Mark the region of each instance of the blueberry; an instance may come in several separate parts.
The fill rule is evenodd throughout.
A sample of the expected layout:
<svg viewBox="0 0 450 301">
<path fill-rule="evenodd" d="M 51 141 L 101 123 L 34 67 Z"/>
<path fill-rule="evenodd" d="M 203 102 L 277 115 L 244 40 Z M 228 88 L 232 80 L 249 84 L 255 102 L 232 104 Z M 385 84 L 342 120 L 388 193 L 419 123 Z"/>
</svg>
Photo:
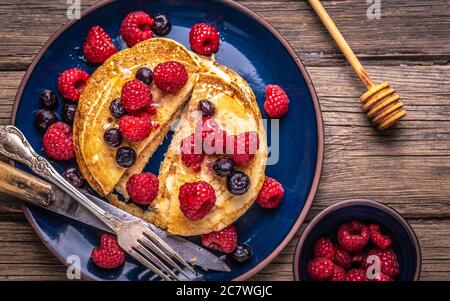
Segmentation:
<svg viewBox="0 0 450 301">
<path fill-rule="evenodd" d="M 147 67 L 143 67 L 139 69 L 136 74 L 136 79 L 137 79 L 143 82 L 148 85 L 152 83 L 153 79 L 152 75 L 153 73 L 151 69 Z"/>
<path fill-rule="evenodd" d="M 36 113 L 35 122 L 35 123 L 37 127 L 40 131 L 45 132 L 49 126 L 50 126 L 58 121 L 58 119 L 54 112 L 44 109 L 42 109 Z"/>
<path fill-rule="evenodd" d="M 126 168 L 133 166 L 136 160 L 136 153 L 132 148 L 126 147 L 122 147 L 120 148 L 119 148 L 116 154 L 116 160 L 119 166 Z"/>
<path fill-rule="evenodd" d="M 215 114 L 216 110 L 214 105 L 211 101 L 207 100 L 200 100 L 198 104 L 198 110 L 201 111 L 203 117 L 212 116 Z"/>
<path fill-rule="evenodd" d="M 55 93 L 53 91 L 49 90 L 44 90 L 41 94 L 39 98 L 40 106 L 45 109 L 52 110 L 57 106 L 57 97 Z"/>
<path fill-rule="evenodd" d="M 228 158 L 221 158 L 216 160 L 213 164 L 213 169 L 218 176 L 227 177 L 234 173 L 234 167 L 235 166 L 234 161 Z"/>
<path fill-rule="evenodd" d="M 62 118 L 66 123 L 71 124 L 73 123 L 77 107 L 75 104 L 65 104 L 62 111 Z"/>
<path fill-rule="evenodd" d="M 171 31 L 172 27 L 171 21 L 170 20 L 166 15 L 162 14 L 157 14 L 154 18 L 154 23 L 152 27 L 152 31 L 157 35 L 159 36 L 163 36 L 167 34 Z"/>
<path fill-rule="evenodd" d="M 79 169 L 78 169 L 74 167 L 69 167 L 71 168 L 66 169 L 64 173 L 63 172 L 63 177 L 73 186 L 76 188 L 81 188 L 84 184 L 84 179 Z"/>
<path fill-rule="evenodd" d="M 233 174 L 227 178 L 227 185 L 228 189 L 232 194 L 239 195 L 245 194 L 248 190 L 250 186 L 250 179 L 245 173 L 238 171 Z"/>
<path fill-rule="evenodd" d="M 112 128 L 107 130 L 106 130 L 104 134 L 104 139 L 107 144 L 112 147 L 118 147 L 123 141 L 123 137 L 121 132 L 116 128 Z"/>
<path fill-rule="evenodd" d="M 124 109 L 123 104 L 120 98 L 111 102 L 110 107 L 110 111 L 113 117 L 117 118 L 117 119 L 121 117 L 125 114 L 125 110 Z"/>
<path fill-rule="evenodd" d="M 231 255 L 233 259 L 240 263 L 244 263 L 249 261 L 251 258 L 253 254 L 252 250 L 248 245 L 244 244 L 238 244 L 237 246 Z"/>
</svg>

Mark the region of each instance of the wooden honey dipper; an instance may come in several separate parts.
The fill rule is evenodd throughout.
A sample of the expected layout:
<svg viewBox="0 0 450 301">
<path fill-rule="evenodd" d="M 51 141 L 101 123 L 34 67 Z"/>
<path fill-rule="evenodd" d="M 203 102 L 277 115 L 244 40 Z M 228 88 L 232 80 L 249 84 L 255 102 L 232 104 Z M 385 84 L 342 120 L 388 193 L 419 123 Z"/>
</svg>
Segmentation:
<svg viewBox="0 0 450 301">
<path fill-rule="evenodd" d="M 337 27 L 319 0 L 308 0 L 311 5 L 337 44 L 346 58 L 358 75 L 368 90 L 361 97 L 362 107 L 372 124 L 380 130 L 386 129 L 398 121 L 406 115 L 406 111 L 403 107 L 403 103 L 400 101 L 400 97 L 392 87 L 386 81 L 378 85 L 374 83 L 365 69 L 342 35 Z"/>
</svg>

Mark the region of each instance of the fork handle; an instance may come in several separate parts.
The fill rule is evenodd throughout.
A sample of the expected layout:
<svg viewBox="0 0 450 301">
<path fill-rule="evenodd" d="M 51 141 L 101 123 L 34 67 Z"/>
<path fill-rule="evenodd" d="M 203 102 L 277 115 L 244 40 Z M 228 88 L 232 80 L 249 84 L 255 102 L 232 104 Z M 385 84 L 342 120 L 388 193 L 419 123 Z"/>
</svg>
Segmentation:
<svg viewBox="0 0 450 301">
<path fill-rule="evenodd" d="M 123 224 L 121 220 L 107 212 L 90 200 L 79 191 L 67 182 L 51 165 L 45 158 L 37 154 L 34 150 L 21 131 L 17 128 L 8 124 L 7 126 L 0 126 L 0 154 L 2 154 L 9 158 L 27 165 L 33 172 L 54 184 L 64 191 L 95 215 L 114 231 L 116 232 L 120 230 Z"/>
</svg>

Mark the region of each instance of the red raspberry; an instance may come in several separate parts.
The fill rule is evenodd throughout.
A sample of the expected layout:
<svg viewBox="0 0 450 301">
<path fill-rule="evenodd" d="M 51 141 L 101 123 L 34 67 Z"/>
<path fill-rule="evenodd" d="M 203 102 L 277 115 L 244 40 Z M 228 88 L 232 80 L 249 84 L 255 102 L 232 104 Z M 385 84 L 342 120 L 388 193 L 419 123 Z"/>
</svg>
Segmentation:
<svg viewBox="0 0 450 301">
<path fill-rule="evenodd" d="M 384 274 L 385 273 L 380 273 L 379 275 L 372 279 L 369 278 L 369 281 L 374 281 L 385 282 L 389 282 L 394 281 L 394 279 L 388 275 Z"/>
<path fill-rule="evenodd" d="M 150 89 L 146 84 L 141 81 L 135 79 L 127 82 L 122 89 L 121 98 L 124 108 L 127 112 L 132 113 L 139 110 L 151 105 L 153 97 L 152 98 L 152 93 Z"/>
<path fill-rule="evenodd" d="M 324 237 L 317 240 L 313 247 L 314 257 L 317 258 L 326 258 L 332 260 L 333 260 L 335 253 L 335 247 L 332 242 L 329 238 Z"/>
<path fill-rule="evenodd" d="M 347 281 L 357 281 L 359 282 L 364 281 L 368 281 L 368 279 L 366 273 L 363 269 L 359 268 L 354 268 L 356 269 L 352 269 L 347 272 Z"/>
<path fill-rule="evenodd" d="M 105 234 L 101 236 L 101 243 L 100 247 L 94 248 L 91 254 L 92 261 L 99 267 L 105 269 L 114 269 L 124 264 L 125 260 L 125 253 L 120 247 L 117 242 L 117 238 L 114 236 L 109 234 Z"/>
<path fill-rule="evenodd" d="M 256 202 L 262 207 L 268 209 L 274 209 L 278 207 L 284 197 L 285 192 L 283 186 L 278 182 L 276 180 L 266 176 L 262 187 L 257 197 Z"/>
<path fill-rule="evenodd" d="M 386 234 L 381 233 L 381 228 L 379 225 L 375 224 L 370 224 L 369 227 L 371 241 L 379 248 L 385 250 L 383 249 L 388 249 L 392 244 L 392 240 L 389 235 L 384 235 Z"/>
<path fill-rule="evenodd" d="M 202 119 L 202 121 L 197 122 L 195 131 L 196 137 L 202 137 L 202 145 L 203 153 L 209 155 L 216 154 L 220 155 L 225 153 L 226 149 L 226 143 L 228 135 L 226 131 L 219 129 L 219 126 L 215 120 L 211 117 L 207 117 Z"/>
<path fill-rule="evenodd" d="M 229 254 L 233 252 L 237 245 L 237 233 L 236 229 L 234 225 L 231 225 L 218 232 L 214 232 L 207 234 L 202 235 L 201 238 L 202 244 L 206 247 L 210 249 Z"/>
<path fill-rule="evenodd" d="M 76 68 L 72 68 L 65 71 L 59 76 L 58 81 L 58 89 L 64 98 L 73 101 L 78 101 L 79 98 L 86 84 L 90 77 L 90 75 L 84 71 L 80 69 Z"/>
<path fill-rule="evenodd" d="M 111 38 L 105 31 L 102 27 L 98 26 L 94 26 L 89 32 L 86 40 L 83 45 L 84 56 L 88 62 L 93 63 L 102 63 L 109 58 L 109 57 L 117 52 L 117 50 Z"/>
<path fill-rule="evenodd" d="M 234 135 L 229 137 L 227 143 L 227 153 L 229 150 L 229 148 L 233 147 L 230 157 L 237 165 L 244 166 L 248 164 L 254 157 L 256 153 L 259 148 L 259 137 L 257 132 L 245 132 L 236 136 Z M 228 148 L 228 144 L 230 145 Z"/>
<path fill-rule="evenodd" d="M 352 222 L 341 225 L 338 230 L 338 241 L 341 246 L 348 252 L 357 252 L 362 250 L 369 240 L 369 231 L 368 226 L 364 224 L 357 221 L 352 221 Z"/>
<path fill-rule="evenodd" d="M 333 274 L 330 279 L 332 281 L 346 281 L 347 275 L 346 276 L 346 272 L 343 267 L 337 266 L 335 265 L 334 269 Z"/>
<path fill-rule="evenodd" d="M 180 209 L 185 215 L 189 219 L 194 221 L 203 219 L 211 210 L 214 206 L 216 201 L 216 197 L 214 189 L 211 185 L 205 182 L 201 181 L 199 182 L 187 183 L 181 186 L 179 190 L 179 195 Z"/>
<path fill-rule="evenodd" d="M 141 112 L 136 114 L 130 115 L 126 115 L 120 118 L 118 122 L 119 128 L 124 138 L 131 142 L 139 142 L 147 138 L 150 134 L 152 130 L 152 125 L 149 114 L 145 112 Z"/>
<path fill-rule="evenodd" d="M 268 85 L 266 88 L 265 94 L 266 99 L 264 104 L 264 108 L 270 118 L 280 118 L 285 115 L 288 111 L 289 102 L 289 98 L 285 92 L 280 86 L 274 85 Z"/>
<path fill-rule="evenodd" d="M 68 160 L 74 158 L 75 156 L 72 138 L 72 130 L 69 125 L 61 122 L 57 122 L 49 127 L 46 132 L 43 138 L 43 148 L 46 155 L 50 158 L 56 160 Z"/>
<path fill-rule="evenodd" d="M 138 12 L 133 12 L 127 15 L 123 21 L 120 29 L 120 33 L 123 39 L 129 47 L 132 47 L 138 43 L 153 37 L 153 33 L 151 28 L 154 23 L 154 19 L 153 19 L 146 13 L 142 11 L 136 11 Z"/>
<path fill-rule="evenodd" d="M 346 269 L 350 268 L 352 264 L 352 256 L 344 250 L 339 246 L 337 246 L 335 250 L 334 259 L 335 260 L 333 260 L 335 264 Z"/>
<path fill-rule="evenodd" d="M 156 197 L 158 193 L 159 187 L 159 182 L 158 177 L 151 173 L 142 173 L 131 176 L 128 181 L 126 187 L 128 193 L 130 197 L 133 202 L 139 205 L 149 205 Z"/>
<path fill-rule="evenodd" d="M 400 268 L 395 253 L 391 250 L 387 250 L 371 249 L 367 254 L 362 262 L 362 268 L 366 269 L 370 267 L 375 262 L 367 262 L 370 256 L 377 256 L 380 260 L 381 267 L 381 272 L 389 276 L 394 277 L 400 273 Z"/>
<path fill-rule="evenodd" d="M 199 54 L 204 55 L 211 55 L 219 50 L 220 43 L 220 39 L 219 34 L 217 30 L 213 25 L 204 23 L 200 23 L 195 25 L 191 28 L 189 37 L 190 43 L 192 50 Z"/>
<path fill-rule="evenodd" d="M 202 148 L 200 139 L 197 139 L 200 141 L 196 141 L 196 135 L 192 134 L 192 135 L 187 137 L 182 140 L 181 145 L 181 158 L 184 165 L 192 169 L 193 171 L 198 172 L 201 170 L 201 163 L 203 162 L 204 156 L 202 152 Z"/>
<path fill-rule="evenodd" d="M 188 73 L 185 67 L 182 63 L 175 61 L 170 61 L 161 63 L 156 66 L 153 72 L 153 79 L 157 87 L 161 90 L 167 93 L 171 94 L 175 94 L 187 83 L 188 79 Z"/>
<path fill-rule="evenodd" d="M 332 261 L 326 258 L 315 258 L 308 263 L 307 268 L 308 274 L 309 276 L 312 280 L 323 281 L 329 280 L 332 276 L 334 272 L 334 268 L 335 266 Z"/>
</svg>

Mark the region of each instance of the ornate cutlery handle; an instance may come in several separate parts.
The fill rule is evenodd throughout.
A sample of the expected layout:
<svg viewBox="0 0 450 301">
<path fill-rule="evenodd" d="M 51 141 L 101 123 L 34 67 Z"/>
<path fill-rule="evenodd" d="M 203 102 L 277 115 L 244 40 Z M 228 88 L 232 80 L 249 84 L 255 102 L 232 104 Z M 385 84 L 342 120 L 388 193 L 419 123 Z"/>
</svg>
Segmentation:
<svg viewBox="0 0 450 301">
<path fill-rule="evenodd" d="M 31 146 L 21 131 L 17 128 L 13 126 L 8 125 L 6 126 L 0 126 L 0 153 L 9 158 L 27 165 L 33 172 L 51 182 L 71 196 L 99 218 L 101 220 L 113 230 L 117 232 L 123 226 L 123 222 L 118 218 L 110 214 L 94 203 L 66 181 L 51 165 L 45 158 L 37 154 Z"/>
</svg>

